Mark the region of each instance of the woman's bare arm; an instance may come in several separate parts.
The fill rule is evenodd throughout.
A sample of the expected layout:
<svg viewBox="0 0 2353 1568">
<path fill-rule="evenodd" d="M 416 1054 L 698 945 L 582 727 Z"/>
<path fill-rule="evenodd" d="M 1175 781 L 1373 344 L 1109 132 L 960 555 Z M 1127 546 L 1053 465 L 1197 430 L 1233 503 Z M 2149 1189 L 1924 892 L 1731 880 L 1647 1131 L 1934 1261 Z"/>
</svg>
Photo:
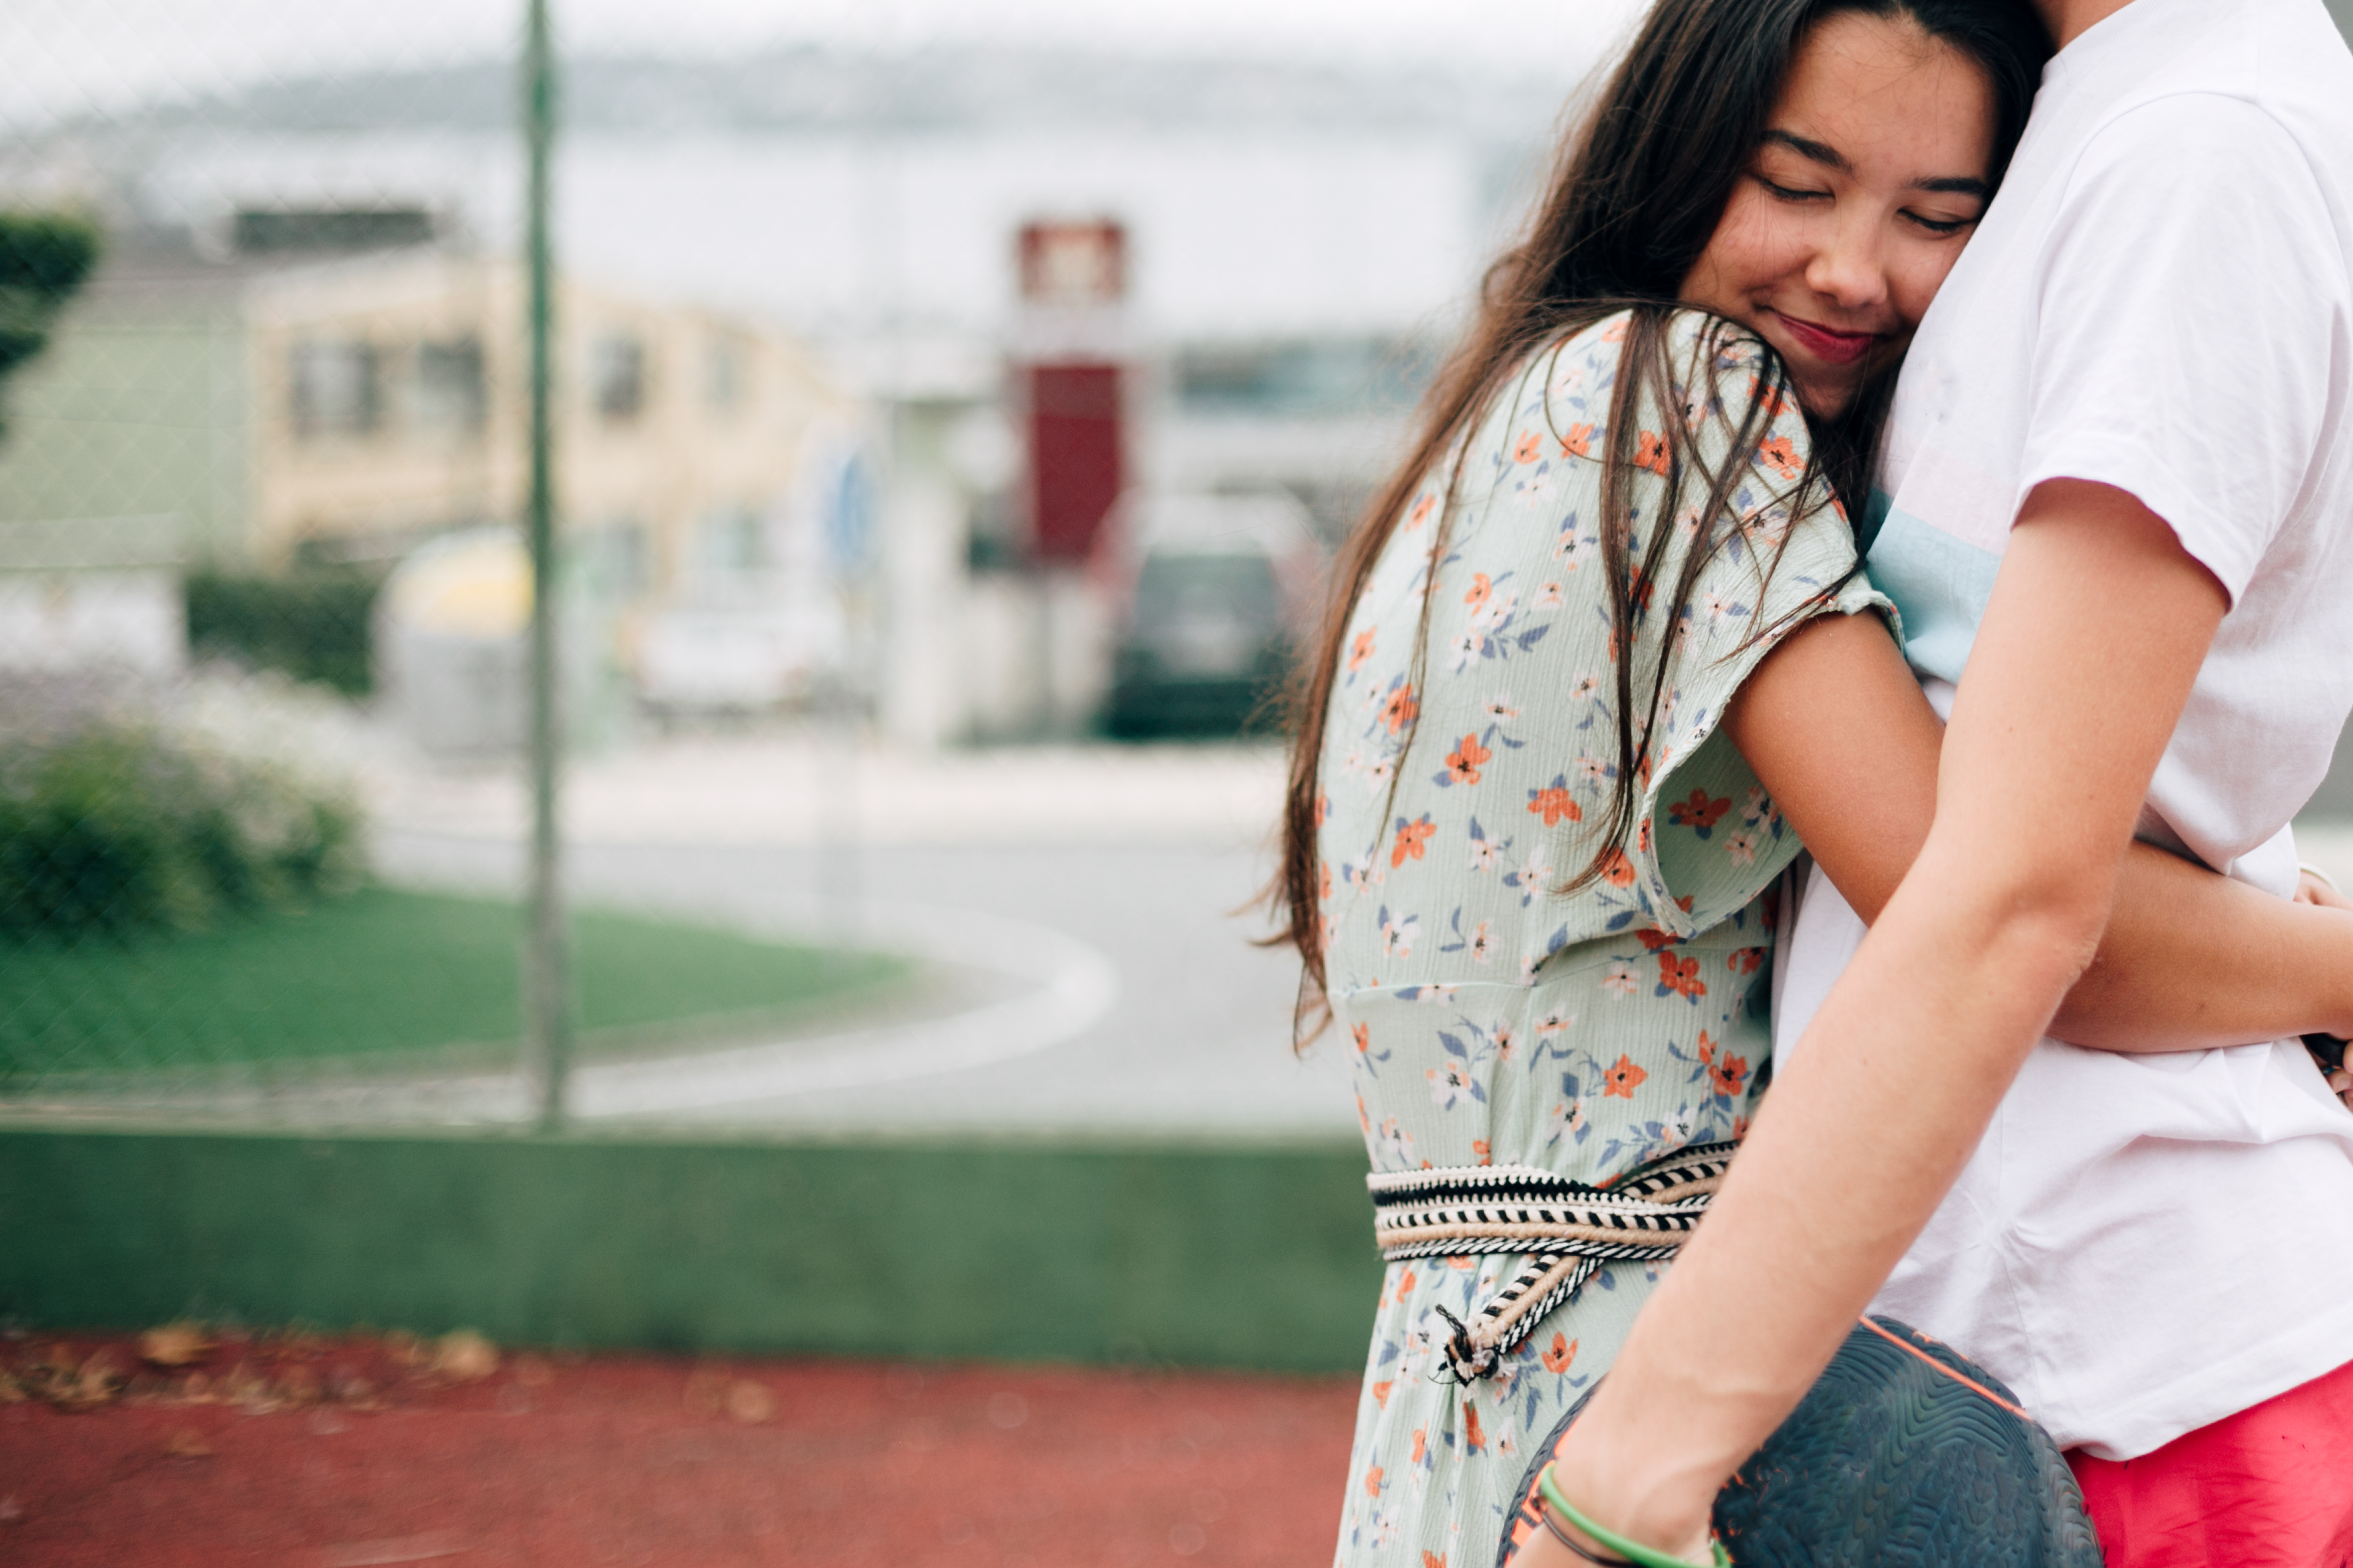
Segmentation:
<svg viewBox="0 0 2353 1568">
<path fill-rule="evenodd" d="M 2125 858 L 2115 904 L 2096 957 L 2063 1002 L 2050 1032 L 2080 1046 L 2156 1053 L 2263 1041 L 2314 1031 L 2353 1033 L 2353 912 L 2277 899 L 2148 845 L 2136 843 Z M 1865 921 L 1874 921 L 1926 843 L 1935 814 L 1942 729 L 1882 622 L 1875 616 L 1825 616 L 1795 631 L 1750 676 L 1725 718 L 1726 731 L 1841 895 Z"/>
</svg>

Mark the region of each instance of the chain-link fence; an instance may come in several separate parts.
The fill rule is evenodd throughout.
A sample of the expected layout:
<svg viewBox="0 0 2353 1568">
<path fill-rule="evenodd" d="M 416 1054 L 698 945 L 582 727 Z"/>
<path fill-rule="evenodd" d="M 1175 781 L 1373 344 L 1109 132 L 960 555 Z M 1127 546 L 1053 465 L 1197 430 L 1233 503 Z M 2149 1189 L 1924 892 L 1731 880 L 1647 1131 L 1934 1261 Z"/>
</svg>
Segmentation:
<svg viewBox="0 0 2353 1568">
<path fill-rule="evenodd" d="M 545 1077 L 526 1001 L 533 844 L 533 615 L 554 632 L 544 686 L 560 717 L 565 967 L 552 994 L 577 1037 L 576 1116 L 1349 1122 L 1343 1096 L 1290 1066 L 1288 970 L 1228 918 L 1259 886 L 1280 773 L 1271 716 L 1332 545 L 1398 447 L 1412 405 L 1591 47 L 1574 28 L 1535 75 L 1363 62 L 1129 47 L 1044 46 L 902 25 L 881 44 L 789 38 L 733 53 L 614 46 L 569 57 L 555 79 L 552 272 L 534 294 L 525 0 L 505 14 L 125 1 L 1 19 L 0 292 L 0 1110 L 6 1114 L 529 1121 Z M 533 321 L 547 313 L 550 559 L 533 559 Z M 1117 1030 L 1113 998 L 1155 990 L 1178 951 L 1205 980 Z M 1018 1060 L 926 1097 L 895 1086 Z"/>
</svg>

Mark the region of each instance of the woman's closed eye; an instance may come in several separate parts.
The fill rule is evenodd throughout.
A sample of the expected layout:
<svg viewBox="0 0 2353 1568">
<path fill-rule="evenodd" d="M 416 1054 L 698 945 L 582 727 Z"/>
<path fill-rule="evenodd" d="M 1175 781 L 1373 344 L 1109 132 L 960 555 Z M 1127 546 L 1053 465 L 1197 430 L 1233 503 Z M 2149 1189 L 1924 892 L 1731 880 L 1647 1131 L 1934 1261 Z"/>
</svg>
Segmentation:
<svg viewBox="0 0 2353 1568">
<path fill-rule="evenodd" d="M 1959 234 L 1978 223 L 1980 215 L 1954 217 L 1942 217 L 1907 210 L 1904 215 L 1907 220 L 1934 235 L 1940 236 L 1952 236 Z"/>
<path fill-rule="evenodd" d="M 1828 200 L 1832 197 L 1833 193 L 1826 189 L 1799 187 L 1783 184 L 1767 174 L 1759 174 L 1754 176 L 1759 184 L 1778 199 L 1793 202 Z"/>
</svg>

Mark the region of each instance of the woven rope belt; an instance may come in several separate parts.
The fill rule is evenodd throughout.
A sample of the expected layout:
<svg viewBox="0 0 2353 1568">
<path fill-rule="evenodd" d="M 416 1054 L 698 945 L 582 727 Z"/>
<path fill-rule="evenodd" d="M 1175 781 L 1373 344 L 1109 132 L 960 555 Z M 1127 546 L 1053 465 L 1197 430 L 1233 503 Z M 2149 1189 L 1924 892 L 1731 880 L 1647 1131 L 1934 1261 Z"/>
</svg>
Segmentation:
<svg viewBox="0 0 2353 1568">
<path fill-rule="evenodd" d="M 1696 1227 L 1731 1162 L 1736 1144 L 1718 1142 L 1692 1146 L 1638 1168 L 1603 1188 L 1526 1166 L 1456 1167 L 1372 1174 L 1366 1178 L 1376 1208 L 1376 1237 L 1387 1260 L 1494 1253 L 1528 1254 L 1529 1261 L 1517 1275 L 1474 1310 L 1468 1323 L 1439 1307 L 1455 1331 L 1445 1349 L 1451 1373 L 1462 1383 L 1491 1375 L 1553 1309 L 1574 1294 L 1604 1262 L 1660 1260 L 1674 1254 Z"/>
</svg>

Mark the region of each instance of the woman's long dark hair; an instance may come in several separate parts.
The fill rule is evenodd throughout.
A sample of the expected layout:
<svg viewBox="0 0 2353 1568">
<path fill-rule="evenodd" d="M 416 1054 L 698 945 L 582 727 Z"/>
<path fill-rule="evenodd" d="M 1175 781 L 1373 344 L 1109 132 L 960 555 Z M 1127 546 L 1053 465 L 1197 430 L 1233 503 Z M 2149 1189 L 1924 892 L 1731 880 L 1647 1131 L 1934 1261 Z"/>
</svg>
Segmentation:
<svg viewBox="0 0 2353 1568">
<path fill-rule="evenodd" d="M 1842 12 L 1907 19 L 1974 61 L 1989 82 L 1995 110 L 1993 178 L 1998 179 L 2022 132 L 2050 43 L 2025 0 L 1658 0 L 1588 115 L 1563 144 L 1546 195 L 1523 240 L 1491 269 L 1475 323 L 1425 396 L 1418 443 L 1375 498 L 1338 558 L 1324 624 L 1295 695 L 1282 866 L 1272 896 L 1303 965 L 1299 1024 L 1319 1015 L 1327 983 L 1319 904 L 1319 762 L 1345 632 L 1363 588 L 1418 489 L 1538 347 L 1621 310 L 1631 310 L 1607 434 L 1599 538 L 1612 625 L 1625 648 L 1648 578 L 1628 557 L 1632 530 L 1627 481 L 1644 398 L 1666 404 L 1675 386 L 1666 322 L 1763 136 L 1795 56 L 1812 26 Z M 1820 486 L 1858 501 L 1864 495 L 1893 392 L 1893 366 L 1870 379 L 1840 418 L 1812 422 L 1813 457 L 1792 495 L 1801 500 Z M 1656 670 L 1638 724 L 1632 658 L 1617 660 L 1618 767 L 1612 803 L 1596 820 L 1597 857 L 1574 886 L 1590 879 L 1630 827 L 1664 668 Z M 1736 453 L 1752 447 L 1777 400 L 1792 393 L 1777 359 L 1733 420 Z M 1710 494 L 1705 518 L 1718 515 L 1731 474 L 1706 473 L 1671 419 L 1671 489 L 1696 467 Z M 1430 556 L 1432 574 L 1443 555 L 1455 500 L 1451 485 Z M 1694 550 L 1670 604 L 1679 612 L 1705 554 Z M 1424 593 L 1415 662 L 1425 658 L 1432 591 Z M 1670 531 L 1651 529 L 1654 552 Z"/>
</svg>

